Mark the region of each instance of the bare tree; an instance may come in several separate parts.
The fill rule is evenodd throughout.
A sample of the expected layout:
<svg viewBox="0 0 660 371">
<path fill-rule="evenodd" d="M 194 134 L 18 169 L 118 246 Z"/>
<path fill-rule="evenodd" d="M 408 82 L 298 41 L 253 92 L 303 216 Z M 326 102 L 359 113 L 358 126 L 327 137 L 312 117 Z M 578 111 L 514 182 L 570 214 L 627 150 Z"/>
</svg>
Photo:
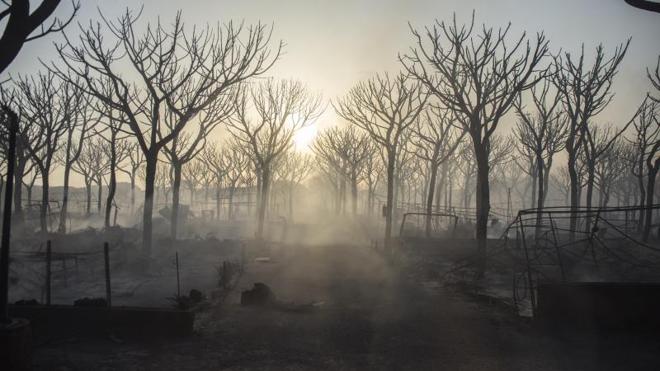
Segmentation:
<svg viewBox="0 0 660 371">
<path fill-rule="evenodd" d="M 245 30 L 230 23 L 222 27 L 197 29 L 188 33 L 178 13 L 171 27 L 165 28 L 160 22 L 149 26 L 145 32 L 138 34 L 136 25 L 139 17 L 128 11 L 114 22 L 103 18 L 103 23 L 91 24 L 86 28 L 81 27 L 78 47 L 67 38 L 65 45 L 58 45 L 57 49 L 66 69 L 53 64 L 53 68 L 63 77 L 73 81 L 75 76 L 85 81 L 80 87 L 109 107 L 121 112 L 126 121 L 125 130 L 135 138 L 145 156 L 145 190 L 142 244 L 146 255 L 151 254 L 153 199 L 157 163 L 159 152 L 211 105 L 226 94 L 230 94 L 233 86 L 266 72 L 278 58 L 282 45 L 273 53 L 269 47 L 270 34 L 267 28 L 260 24 Z M 127 67 L 137 78 L 129 81 Z M 171 118 L 173 123 L 168 127 L 162 118 Z"/>
<path fill-rule="evenodd" d="M 415 123 L 422 112 L 428 98 L 420 83 L 410 80 L 407 76 L 400 74 L 392 77 L 386 73 L 360 83 L 352 88 L 345 97 L 336 101 L 334 105 L 339 116 L 366 131 L 377 144 L 382 148 L 387 168 L 387 197 L 385 209 L 385 244 L 389 248 L 392 231 L 393 211 L 395 199 L 395 170 L 404 133 Z"/>
<path fill-rule="evenodd" d="M 163 199 L 163 204 L 167 207 L 166 205 L 169 201 L 169 195 L 172 189 L 173 177 L 173 173 L 171 164 L 161 161 L 159 161 L 157 165 L 157 169 L 155 177 L 155 187 L 160 190 L 160 194 L 162 195 Z M 147 175 L 146 166 L 141 170 L 143 170 L 142 179 L 145 180 Z M 156 196 L 156 201 L 158 198 Z"/>
<path fill-rule="evenodd" d="M 613 187 L 619 185 L 618 181 L 626 175 L 626 168 L 629 164 L 627 161 L 625 153 L 626 149 L 622 138 L 618 137 L 606 150 L 601 156 L 594 170 L 594 177 L 595 184 L 598 188 L 599 192 L 599 207 L 607 207 Z"/>
<path fill-rule="evenodd" d="M 367 133 L 361 132 L 354 126 L 346 127 L 335 127 L 324 131 L 318 135 L 312 147 L 317 156 L 325 160 L 325 164 L 331 167 L 330 171 L 327 175 L 337 175 L 336 181 L 338 185 L 338 205 L 343 211 L 347 193 L 346 188 L 347 182 L 351 193 L 352 214 L 357 214 L 358 200 L 358 185 L 360 178 L 367 156 L 375 155 L 370 145 L 371 139 Z"/>
<path fill-rule="evenodd" d="M 182 182 L 188 189 L 190 193 L 189 196 L 189 203 L 191 211 L 194 205 L 195 196 L 195 192 L 200 184 L 201 182 L 201 171 L 207 167 L 200 161 L 192 161 L 185 164 L 182 168 L 181 176 Z"/>
<path fill-rule="evenodd" d="M 102 146 L 103 144 L 99 138 L 94 139 L 96 140 L 89 140 L 85 142 L 76 162 L 72 166 L 72 170 L 82 176 L 86 191 L 86 200 L 85 213 L 87 216 L 91 215 L 92 189 L 92 185 L 97 178 L 97 172 L 106 166 L 105 160 L 105 156 L 102 150 Z"/>
<path fill-rule="evenodd" d="M 584 131 L 585 141 L 583 154 L 584 158 L 584 164 L 586 172 L 586 207 L 591 209 L 593 202 L 593 195 L 596 184 L 596 168 L 598 164 L 617 142 L 622 133 L 627 129 L 630 122 L 620 129 L 617 129 L 610 126 L 593 127 L 587 126 Z M 589 231 L 591 228 L 591 215 L 587 213 L 585 228 Z"/>
<path fill-rule="evenodd" d="M 183 166 L 197 156 L 202 150 L 206 142 L 207 136 L 219 125 L 222 120 L 228 116 L 233 108 L 230 103 L 231 94 L 224 94 L 200 109 L 194 125 L 189 125 L 186 131 L 176 133 L 168 145 L 163 148 L 164 154 L 172 166 L 173 173 L 172 196 L 172 206 L 171 238 L 176 240 L 179 220 L 179 206 L 180 190 Z M 170 132 L 174 132 L 175 125 L 184 119 L 183 115 L 186 111 L 174 109 L 172 115 L 168 115 L 164 120 Z M 182 101 L 177 105 L 194 104 L 194 101 L 187 103 L 190 99 L 187 95 L 197 93 L 194 85 L 189 84 L 189 91 L 182 91 L 176 98 Z"/>
<path fill-rule="evenodd" d="M 40 134 L 33 129 L 30 121 L 22 113 L 18 108 L 16 112 L 18 120 L 16 148 L 15 147 L 16 161 L 14 172 L 13 203 L 14 209 L 14 213 L 12 217 L 14 223 L 14 227 L 21 226 L 24 220 L 23 201 L 23 179 L 36 165 L 32 160 L 28 149 L 28 144 L 35 140 L 34 135 Z M 20 93 L 15 86 L 10 89 L 4 87 L 0 89 L 0 98 L 5 106 L 11 107 L 19 98 Z M 7 141 L 1 141 L 0 145 L 4 155 L 8 150 L 8 145 Z M 7 115 L 3 109 L 0 114 Z"/>
<path fill-rule="evenodd" d="M 139 143 L 133 142 L 134 143 L 127 144 L 125 160 L 129 160 L 125 166 L 119 165 L 117 170 L 125 174 L 129 177 L 131 192 L 130 198 L 131 208 L 131 214 L 134 214 L 135 204 L 135 196 L 136 182 L 140 169 L 144 164 L 144 154 L 139 147 Z"/>
<path fill-rule="evenodd" d="M 309 155 L 289 150 L 284 156 L 278 169 L 278 173 L 280 173 L 280 180 L 286 184 L 286 188 L 288 209 L 288 218 L 289 222 L 293 222 L 293 210 L 294 190 L 307 178 L 313 167 L 313 157 Z"/>
<path fill-rule="evenodd" d="M 474 13 L 470 25 L 458 26 L 455 15 L 452 23 L 436 22 L 433 26 L 426 28 L 424 33 L 412 29 L 416 44 L 409 54 L 399 58 L 408 72 L 421 81 L 443 105 L 454 112 L 456 119 L 471 136 L 477 165 L 477 213 L 476 236 L 479 241 L 482 270 L 485 264 L 486 242 L 490 204 L 489 167 L 491 139 L 502 118 L 510 109 L 520 93 L 532 87 L 545 73 L 536 73 L 548 52 L 548 42 L 543 33 L 537 34 L 534 41 L 530 42 L 525 33 L 509 42 L 511 24 L 497 30 L 483 26 L 480 31 L 474 27 Z"/>
<path fill-rule="evenodd" d="M 289 80 L 276 81 L 271 78 L 260 83 L 245 89 L 237 96 L 235 113 L 231 116 L 227 123 L 230 132 L 237 142 L 249 149 L 248 153 L 257 171 L 259 188 L 257 230 L 256 236 L 258 240 L 263 238 L 263 230 L 270 188 L 275 164 L 292 144 L 293 135 L 301 128 L 312 123 L 322 112 L 320 95 L 310 94 L 305 86 L 301 82 Z M 255 114 L 253 118 L 251 112 Z"/>
<path fill-rule="evenodd" d="M 111 108 L 104 114 L 106 115 L 105 130 L 99 135 L 105 142 L 102 148 L 104 156 L 107 160 L 107 170 L 106 172 L 109 177 L 108 182 L 108 193 L 106 197 L 106 201 L 104 213 L 104 227 L 108 229 L 111 225 L 111 214 L 113 205 L 116 208 L 115 198 L 117 185 L 117 172 L 119 169 L 119 164 L 123 162 L 128 156 L 131 149 L 131 143 L 125 137 L 121 136 L 121 132 L 122 118 L 116 116 Z M 99 193 L 99 201 L 101 196 Z"/>
<path fill-rule="evenodd" d="M 382 179 L 384 168 L 382 158 L 379 153 L 378 145 L 371 139 L 365 146 L 368 154 L 365 159 L 362 168 L 362 173 L 360 176 L 363 182 L 366 183 L 367 189 L 367 199 L 366 203 L 367 215 L 371 216 L 373 212 L 375 201 L 377 188 Z"/>
<path fill-rule="evenodd" d="M 527 195 L 531 185 L 531 203 L 529 208 L 534 208 L 536 204 L 538 173 L 539 168 L 537 162 L 536 156 L 533 148 L 528 147 L 518 140 L 515 145 L 518 155 L 513 157 L 513 161 L 518 167 L 518 171 L 520 171 L 524 174 L 525 184 L 523 192 L 523 207 L 527 207 L 526 204 Z"/>
<path fill-rule="evenodd" d="M 656 178 L 660 167 L 660 129 L 659 108 L 658 103 L 645 100 L 639 109 L 638 114 L 633 120 L 633 126 L 635 130 L 635 139 L 633 143 L 636 148 L 632 173 L 637 177 L 641 196 L 641 205 L 645 204 L 648 208 L 643 212 L 645 212 L 643 224 L 643 240 L 648 240 L 651 226 L 653 210 L 649 208 L 653 205 Z M 646 176 L 646 188 L 644 188 L 643 183 L 644 176 Z"/>
<path fill-rule="evenodd" d="M 66 233 L 66 221 L 68 217 L 69 195 L 69 182 L 71 169 L 78 159 L 82 150 L 83 144 L 91 134 L 97 119 L 93 118 L 93 112 L 86 98 L 80 90 L 74 89 L 72 99 L 71 114 L 64 121 L 66 140 L 62 150 L 60 162 L 64 168 L 64 173 L 62 197 L 62 201 L 58 228 L 58 232 L 62 233 Z"/>
<path fill-rule="evenodd" d="M 533 107 L 533 113 L 526 112 L 520 101 L 515 105 L 518 113 L 518 119 L 515 133 L 519 143 L 531 150 L 534 155 L 536 166 L 536 177 L 538 181 L 537 208 L 542 209 L 546 198 L 549 176 L 555 154 L 563 151 L 566 138 L 567 121 L 564 114 L 561 110 L 561 97 L 558 92 L 550 95 L 551 84 L 547 79 L 540 85 L 534 86 L 531 90 L 531 99 Z"/>
<path fill-rule="evenodd" d="M 218 143 L 210 143 L 205 146 L 201 155 L 201 159 L 209 170 L 212 175 L 210 178 L 213 179 L 212 182 L 215 186 L 216 200 L 216 219 L 220 220 L 221 196 L 221 191 L 224 178 L 227 172 L 223 158 L 223 153 Z"/>
<path fill-rule="evenodd" d="M 346 171 L 345 176 L 349 183 L 351 194 L 351 204 L 353 216 L 357 214 L 358 204 L 358 188 L 359 178 L 367 156 L 372 155 L 369 143 L 371 139 L 367 133 L 359 133 L 354 126 L 348 126 L 341 134 L 341 138 L 336 148 L 339 154 L 346 166 Z M 298 164 L 302 167 L 294 167 L 294 172 L 300 175 L 305 173 L 305 163 L 303 158 L 298 158 Z"/>
<path fill-rule="evenodd" d="M 513 220 L 514 216 L 514 207 L 512 195 L 512 191 L 514 191 L 520 195 L 519 186 L 521 182 L 520 179 L 523 175 L 518 164 L 515 160 L 503 162 L 498 166 L 493 169 L 495 182 L 500 184 L 505 189 L 506 207 L 506 213 L 507 221 Z M 523 201 L 521 206 L 524 207 L 524 194 L 520 197 Z"/>
<path fill-rule="evenodd" d="M 248 216 L 252 214 L 253 203 L 252 199 L 253 195 L 256 191 L 253 192 L 253 188 L 256 190 L 255 184 L 257 180 L 257 172 L 254 166 L 254 162 L 251 161 L 247 163 L 239 181 L 244 187 L 244 191 L 246 194 L 246 205 L 247 203 L 246 211 Z M 210 175 L 209 178 L 213 178 Z M 249 158 L 249 151 L 248 156 Z"/>
<path fill-rule="evenodd" d="M 568 155 L 567 166 L 571 181 L 570 204 L 572 213 L 576 213 L 580 201 L 578 196 L 580 185 L 577 168 L 577 161 L 586 139 L 585 132 L 593 117 L 602 112 L 612 99 L 611 87 L 619 65 L 624 57 L 630 42 L 630 40 L 616 48 L 612 57 L 608 59 L 601 44 L 597 47 L 594 61 L 591 67 L 586 66 L 584 46 L 582 46 L 580 55 L 575 59 L 568 51 L 562 55 L 555 57 L 553 82 L 561 95 L 564 110 L 568 118 L 567 134 L 565 148 Z M 578 219 L 573 216 L 570 222 L 570 235 L 572 240 Z"/>
<path fill-rule="evenodd" d="M 639 114 L 633 121 L 633 127 L 635 131 L 635 135 L 631 142 L 632 147 L 627 158 L 629 162 L 630 171 L 636 180 L 639 192 L 639 203 L 641 209 L 646 205 L 646 184 L 644 180 L 647 176 L 647 158 L 657 156 L 653 151 L 658 151 L 660 148 L 656 147 L 657 143 L 660 142 L 660 127 L 654 122 L 654 118 L 658 113 L 658 103 L 646 99 L 640 107 Z M 640 209 L 639 224 L 639 229 L 643 231 L 645 216 L 644 211 Z"/>
<path fill-rule="evenodd" d="M 225 172 L 226 185 L 228 189 L 228 200 L 227 219 L 231 221 L 234 217 L 234 197 L 236 189 L 244 173 L 249 165 L 250 159 L 245 150 L 238 143 L 234 142 L 223 151 L 221 159 Z"/>
<path fill-rule="evenodd" d="M 3 1 L 0 5 L 0 21 L 4 26 L 3 32 L 0 38 L 0 49 L 2 52 L 0 55 L 0 74 L 4 71 L 18 55 L 25 43 L 40 38 L 49 34 L 62 31 L 72 20 L 79 9 L 80 5 L 79 1 L 72 1 L 72 10 L 70 16 L 66 19 L 61 19 L 55 18 L 47 24 L 46 21 L 53 14 L 60 4 L 62 0 L 44 0 L 40 1 L 34 10 L 30 11 L 32 5 L 30 0 L 13 0 L 9 1 Z"/>
<path fill-rule="evenodd" d="M 570 198 L 571 182 L 569 173 L 567 167 L 563 166 L 554 174 L 551 174 L 550 178 L 555 186 L 561 193 L 564 198 L 564 203 L 568 206 Z"/>
<path fill-rule="evenodd" d="M 340 129 L 336 127 L 320 132 L 312 144 L 311 148 L 317 160 L 317 167 L 330 185 L 334 192 L 334 211 L 339 215 L 344 208 L 345 201 L 346 167 L 345 160 L 336 149 L 341 147 L 337 145 Z"/>
<path fill-rule="evenodd" d="M 657 103 L 660 103 L 660 55 L 656 64 L 655 70 L 652 71 L 647 68 L 647 75 L 655 91 L 654 94 L 649 93 L 650 98 Z M 656 96 L 655 94 L 659 94 Z"/>
<path fill-rule="evenodd" d="M 31 206 L 32 202 L 33 188 L 38 177 L 40 178 L 39 169 L 36 165 L 36 163 L 32 162 L 32 166 L 26 169 L 25 175 L 23 179 L 23 185 L 26 189 L 27 193 L 26 198 L 26 204 Z"/>
<path fill-rule="evenodd" d="M 540 85 L 533 86 L 531 90 L 531 101 L 534 108 L 532 113 L 526 112 L 520 100 L 515 105 L 518 117 L 515 133 L 518 143 L 526 149 L 533 157 L 530 163 L 532 170 L 531 174 L 534 185 L 538 185 L 538 193 L 535 197 L 536 205 L 531 206 L 537 208 L 536 234 L 537 238 L 541 233 L 542 211 L 547 193 L 548 181 L 554 155 L 563 150 L 566 138 L 567 120 L 561 109 L 561 96 L 558 92 L 550 95 L 551 82 L 545 78 Z"/>
<path fill-rule="evenodd" d="M 52 72 L 39 73 L 35 76 L 22 78 L 17 82 L 21 93 L 21 105 L 26 119 L 33 123 L 30 129 L 35 131 L 27 147 L 31 157 L 39 169 L 42 183 L 42 194 L 40 214 L 40 228 L 43 233 L 48 233 L 48 225 L 47 218 L 49 206 L 49 177 L 55 163 L 57 153 L 62 143 L 62 138 L 67 129 L 67 124 L 78 109 L 76 101 L 79 93 L 73 84 L 58 81 Z"/>
<path fill-rule="evenodd" d="M 465 134 L 464 130 L 455 127 L 452 121 L 451 111 L 436 106 L 428 108 L 422 117 L 413 128 L 413 136 L 411 142 L 412 146 L 416 149 L 415 153 L 418 157 L 426 162 L 429 169 L 429 175 L 426 200 L 426 213 L 427 211 L 425 231 L 427 237 L 430 237 L 434 197 L 436 189 L 437 176 L 439 168 L 443 163 L 453 156 L 456 150 L 462 141 Z"/>
</svg>

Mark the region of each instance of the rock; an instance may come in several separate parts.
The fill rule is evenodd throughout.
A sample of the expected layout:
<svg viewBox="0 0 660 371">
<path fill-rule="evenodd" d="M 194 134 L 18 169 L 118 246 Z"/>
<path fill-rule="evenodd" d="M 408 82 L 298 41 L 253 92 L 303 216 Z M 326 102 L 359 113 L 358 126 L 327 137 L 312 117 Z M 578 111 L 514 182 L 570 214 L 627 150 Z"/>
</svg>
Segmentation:
<svg viewBox="0 0 660 371">
<path fill-rule="evenodd" d="M 74 306 L 85 307 L 107 307 L 107 303 L 106 299 L 102 298 L 90 298 L 84 297 L 86 298 L 79 299 L 75 301 L 74 302 Z"/>
<path fill-rule="evenodd" d="M 35 299 L 22 299 L 24 300 L 19 300 L 15 302 L 15 305 L 39 305 L 39 302 Z"/>
<path fill-rule="evenodd" d="M 189 295 L 189 296 L 191 303 L 196 304 L 202 302 L 204 298 L 203 294 L 199 290 L 193 289 L 191 289 Z"/>
<path fill-rule="evenodd" d="M 255 283 L 252 289 L 241 292 L 241 305 L 248 306 L 265 306 L 273 304 L 276 301 L 275 296 L 269 286 L 263 283 Z"/>
</svg>

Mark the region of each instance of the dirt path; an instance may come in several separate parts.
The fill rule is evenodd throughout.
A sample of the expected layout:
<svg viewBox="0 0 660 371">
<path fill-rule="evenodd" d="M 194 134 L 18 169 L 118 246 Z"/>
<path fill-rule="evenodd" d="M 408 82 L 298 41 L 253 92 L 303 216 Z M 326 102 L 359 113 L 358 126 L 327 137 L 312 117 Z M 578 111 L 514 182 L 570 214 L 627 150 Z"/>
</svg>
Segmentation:
<svg viewBox="0 0 660 371">
<path fill-rule="evenodd" d="M 211 370 L 222 369 L 247 370 L 281 369 L 296 370 L 353 370 L 357 369 L 432 370 L 657 370 L 660 347 L 646 342 L 639 346 L 634 338 L 627 342 L 628 347 L 592 335 L 558 339 L 540 336 L 528 326 L 518 323 L 496 311 L 454 294 L 441 287 L 422 287 L 408 282 L 375 253 L 365 248 L 334 246 L 322 248 L 297 249 L 286 258 L 268 263 L 251 263 L 234 293 L 220 306 L 213 307 L 199 317 L 199 334 L 189 339 L 146 344 L 129 342 L 119 345 L 105 340 L 79 341 L 39 347 L 35 359 L 37 369 L 82 370 Z M 242 307 L 238 304 L 240 291 L 251 287 L 254 282 L 266 282 L 281 301 L 297 303 L 324 302 L 320 310 L 309 313 Z"/>
</svg>

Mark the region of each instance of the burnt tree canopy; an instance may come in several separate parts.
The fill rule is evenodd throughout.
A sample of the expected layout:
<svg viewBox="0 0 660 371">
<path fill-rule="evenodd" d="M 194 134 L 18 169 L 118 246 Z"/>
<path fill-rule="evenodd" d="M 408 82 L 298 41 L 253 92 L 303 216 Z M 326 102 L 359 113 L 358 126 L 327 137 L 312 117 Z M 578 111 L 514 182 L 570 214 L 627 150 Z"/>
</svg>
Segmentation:
<svg viewBox="0 0 660 371">
<path fill-rule="evenodd" d="M 2 1 L 0 5 L 0 22 L 6 22 L 4 28 L 0 41 L 0 74 L 4 71 L 17 56 L 25 43 L 55 32 L 63 30 L 72 20 L 79 8 L 79 1 L 72 1 L 73 10 L 67 19 L 54 18 L 51 22 L 46 23 L 47 21 L 56 10 L 60 4 L 62 0 L 44 0 L 39 3 L 34 11 L 30 11 L 30 0 L 12 0 L 11 2 L 7 1 Z"/>
</svg>

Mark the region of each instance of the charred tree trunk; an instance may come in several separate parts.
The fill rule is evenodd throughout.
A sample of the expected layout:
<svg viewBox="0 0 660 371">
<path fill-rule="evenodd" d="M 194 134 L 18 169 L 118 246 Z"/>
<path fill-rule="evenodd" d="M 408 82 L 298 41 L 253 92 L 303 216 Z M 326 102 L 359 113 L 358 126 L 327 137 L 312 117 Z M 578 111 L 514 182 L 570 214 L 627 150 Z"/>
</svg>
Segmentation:
<svg viewBox="0 0 660 371">
<path fill-rule="evenodd" d="M 638 230 L 641 231 L 643 230 L 645 215 L 643 207 L 646 205 L 645 201 L 646 191 L 643 176 L 643 162 L 641 162 L 638 168 L 639 174 L 637 177 L 639 192 L 640 196 L 639 203 L 640 209 L 639 213 Z"/>
<path fill-rule="evenodd" d="M 232 221 L 234 217 L 233 210 L 233 202 L 235 191 L 235 183 L 230 186 L 228 197 L 228 221 Z"/>
<path fill-rule="evenodd" d="M 387 148 L 387 188 L 385 222 L 385 231 L 384 242 L 386 249 L 386 251 L 391 252 L 391 240 L 393 216 L 394 189 L 395 177 L 396 150 L 393 148 Z"/>
<path fill-rule="evenodd" d="M 544 175 L 545 177 L 544 170 L 545 172 L 544 160 L 540 152 L 537 152 L 537 169 L 538 185 L 537 206 L 536 204 L 537 211 L 535 235 L 538 239 L 540 237 L 541 229 L 542 217 L 544 204 L 545 192 L 546 194 L 545 187 L 546 185 Z"/>
<path fill-rule="evenodd" d="M 101 215 L 102 205 L 103 189 L 102 178 L 99 176 L 96 181 L 98 186 L 97 193 L 97 213 Z"/>
<path fill-rule="evenodd" d="M 27 156 L 17 156 L 16 167 L 15 166 L 14 178 L 13 197 L 14 209 L 13 218 L 16 224 L 20 226 L 24 219 L 23 207 L 22 202 L 22 196 L 23 180 L 28 159 Z M 20 146 L 22 145 L 20 139 L 17 142 L 18 151 L 21 151 Z"/>
<path fill-rule="evenodd" d="M 221 187 L 220 183 L 217 183 L 216 186 L 216 220 L 220 221 L 221 207 Z"/>
<path fill-rule="evenodd" d="M 357 175 L 355 171 L 356 170 L 352 170 L 351 175 L 351 180 L 350 178 L 351 186 L 352 207 L 352 211 L 353 215 L 357 215 L 358 203 L 358 198 Z"/>
<path fill-rule="evenodd" d="M 428 239 L 431 235 L 431 227 L 432 221 L 431 214 L 433 211 L 433 207 L 434 195 L 436 187 L 436 181 L 438 170 L 438 166 L 436 166 L 432 163 L 430 171 L 430 177 L 428 189 L 428 193 L 426 203 L 426 213 L 427 211 L 425 230 L 425 234 Z"/>
<path fill-rule="evenodd" d="M 42 178 L 42 195 L 40 211 L 40 228 L 41 232 L 45 234 L 48 233 L 48 220 L 49 198 L 49 175 L 47 170 L 41 168 Z"/>
<path fill-rule="evenodd" d="M 648 173 L 646 191 L 647 196 L 646 201 L 645 218 L 643 234 L 643 240 L 644 242 L 648 241 L 652 224 L 653 212 L 652 206 L 654 197 L 655 183 L 660 163 L 648 170 Z"/>
<path fill-rule="evenodd" d="M 92 199 L 91 201 L 92 195 L 92 180 L 86 177 L 85 179 L 86 197 L 86 215 L 88 218 L 91 214 L 91 205 Z"/>
<path fill-rule="evenodd" d="M 480 277 L 484 275 L 486 266 L 487 240 L 488 219 L 490 207 L 489 170 L 489 158 L 487 150 L 487 144 L 482 146 L 475 146 L 475 156 L 477 164 L 476 208 L 476 237 L 478 246 L 479 262 L 478 272 Z"/>
<path fill-rule="evenodd" d="M 586 198 L 585 202 L 587 210 L 588 210 L 586 218 L 585 229 L 585 233 L 590 233 L 591 229 L 591 221 L 592 221 L 590 209 L 592 208 L 593 202 L 593 194 L 595 179 L 595 163 L 590 163 L 588 167 L 587 181 Z"/>
<path fill-rule="evenodd" d="M 154 202 L 154 196 L 155 180 L 157 164 L 157 152 L 151 151 L 145 155 L 146 166 L 145 171 L 145 188 L 144 199 L 143 222 L 142 241 L 144 254 L 148 257 L 151 255 L 152 245 L 152 230 L 153 226 L 152 221 Z"/>
<path fill-rule="evenodd" d="M 177 232 L 179 220 L 180 194 L 180 190 L 182 174 L 182 164 L 178 163 L 174 163 L 172 164 L 174 176 L 172 188 L 172 198 L 171 221 L 170 225 L 171 229 L 170 231 L 172 240 L 177 240 Z"/>
<path fill-rule="evenodd" d="M 70 170 L 70 166 L 65 166 L 64 172 L 63 189 L 62 198 L 62 202 L 59 221 L 58 230 L 59 233 L 66 233 L 66 224 L 68 213 L 69 186 Z M 68 153 L 66 162 L 68 163 Z"/>
<path fill-rule="evenodd" d="M 256 234 L 257 239 L 262 239 L 263 237 L 265 219 L 268 202 L 268 198 L 270 185 L 270 172 L 269 165 L 266 165 L 262 172 L 262 190 L 259 202 L 258 213 L 258 217 L 257 236 Z"/>
<path fill-rule="evenodd" d="M 131 215 L 134 215 L 135 209 L 135 192 L 136 184 L 135 180 L 136 176 L 135 172 L 132 172 L 130 179 L 130 186 L 131 190 L 130 199 L 131 207 L 130 205 Z"/>
<path fill-rule="evenodd" d="M 110 147 L 110 158 L 109 171 L 110 175 L 108 187 L 108 193 L 105 207 L 104 224 L 105 228 L 109 228 L 111 225 L 111 217 L 112 207 L 114 203 L 114 199 L 116 192 L 116 184 L 117 186 L 116 178 L 117 156 L 115 145 L 115 138 L 113 138 Z"/>
<path fill-rule="evenodd" d="M 27 193 L 27 204 L 30 205 L 32 204 L 33 184 L 31 185 L 26 187 Z"/>
<path fill-rule="evenodd" d="M 531 176 L 532 178 L 532 182 L 531 203 L 531 208 L 535 208 L 537 204 L 537 185 L 538 183 L 537 166 L 532 166 Z"/>
<path fill-rule="evenodd" d="M 572 242 L 575 238 L 575 232 L 577 225 L 577 212 L 580 202 L 580 185 L 576 168 L 576 155 L 575 151 L 568 151 L 568 169 L 570 181 L 570 188 L 569 192 L 570 200 L 570 209 L 571 213 L 570 218 L 569 237 Z"/>
<path fill-rule="evenodd" d="M 60 213 L 58 229 L 58 233 L 66 233 L 66 224 L 68 213 L 69 184 L 70 174 L 71 152 L 70 154 L 73 135 L 73 130 L 68 130 L 66 146 L 65 147 L 65 160 L 63 186 L 62 203 Z"/>
</svg>

